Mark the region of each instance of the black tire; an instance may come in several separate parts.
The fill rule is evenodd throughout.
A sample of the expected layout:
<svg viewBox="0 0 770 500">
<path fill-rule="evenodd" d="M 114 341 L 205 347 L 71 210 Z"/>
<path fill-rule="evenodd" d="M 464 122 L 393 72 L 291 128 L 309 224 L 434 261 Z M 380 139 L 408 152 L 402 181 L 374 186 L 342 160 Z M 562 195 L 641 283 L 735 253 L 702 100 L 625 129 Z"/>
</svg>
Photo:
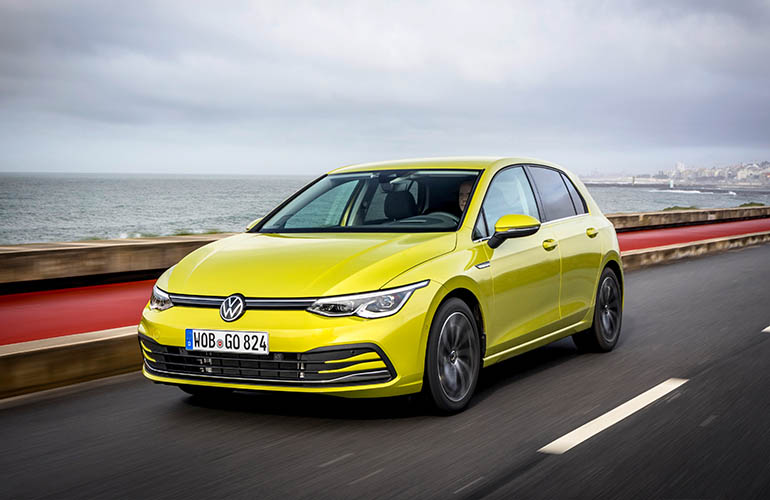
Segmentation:
<svg viewBox="0 0 770 500">
<path fill-rule="evenodd" d="M 204 399 L 221 397 L 230 394 L 232 390 L 214 387 L 191 385 L 179 385 L 178 387 L 184 392 L 194 397 Z"/>
<path fill-rule="evenodd" d="M 426 395 L 429 395 L 436 408 L 443 412 L 454 413 L 461 411 L 467 406 L 474 393 L 478 379 L 481 363 L 480 346 L 478 328 L 472 312 L 465 302 L 457 298 L 450 298 L 439 307 L 432 321 L 427 345 L 424 380 Z"/>
<path fill-rule="evenodd" d="M 600 278 L 595 301 L 593 323 L 590 328 L 572 335 L 573 341 L 579 350 L 589 352 L 610 352 L 616 344 L 620 335 L 622 320 L 622 290 L 617 276 L 611 268 L 605 268 Z"/>
</svg>

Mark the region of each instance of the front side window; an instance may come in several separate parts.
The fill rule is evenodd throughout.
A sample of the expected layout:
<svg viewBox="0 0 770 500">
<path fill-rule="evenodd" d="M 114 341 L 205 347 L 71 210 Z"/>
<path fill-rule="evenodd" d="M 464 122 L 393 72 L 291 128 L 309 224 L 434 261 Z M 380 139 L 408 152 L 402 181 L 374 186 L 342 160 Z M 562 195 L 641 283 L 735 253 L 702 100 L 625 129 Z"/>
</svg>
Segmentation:
<svg viewBox="0 0 770 500">
<path fill-rule="evenodd" d="M 528 215 L 540 220 L 538 210 L 532 190 L 526 175 L 522 167 L 513 167 L 502 171 L 495 176 L 488 189 L 482 208 L 483 213 L 479 220 L 486 220 L 486 233 L 482 236 L 488 236 L 494 233 L 494 225 L 502 216 L 512 214 L 521 214 Z M 484 232 L 477 226 L 476 233 L 480 234 Z"/>
<path fill-rule="evenodd" d="M 459 195 L 473 189 L 479 171 L 458 170 L 390 170 L 384 171 L 334 174 L 323 177 L 311 185 L 274 214 L 268 217 L 260 227 L 259 232 L 268 233 L 299 232 L 424 232 L 457 230 L 465 208 Z"/>
<path fill-rule="evenodd" d="M 542 167 L 530 167 L 529 170 L 532 175 L 534 183 L 540 195 L 544 210 L 545 220 L 549 221 L 577 215 L 574 207 L 569 193 L 559 171 Z"/>
</svg>

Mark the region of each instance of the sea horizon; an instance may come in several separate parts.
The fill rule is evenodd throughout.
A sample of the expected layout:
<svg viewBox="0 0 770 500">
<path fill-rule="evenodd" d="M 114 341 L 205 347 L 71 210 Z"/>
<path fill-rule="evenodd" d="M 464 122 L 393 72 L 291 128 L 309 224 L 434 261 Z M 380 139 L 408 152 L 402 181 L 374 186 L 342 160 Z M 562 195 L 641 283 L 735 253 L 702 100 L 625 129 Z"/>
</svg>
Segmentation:
<svg viewBox="0 0 770 500">
<path fill-rule="evenodd" d="M 286 174 L 209 174 L 50 172 L 0 172 L 0 245 L 130 238 L 243 231 L 249 222 L 264 215 L 318 175 Z M 706 208 L 728 208 L 751 202 L 770 205 L 770 193 L 749 189 L 726 189 L 719 186 L 678 186 L 674 189 L 663 188 L 661 184 L 634 185 L 589 183 L 587 188 L 605 214 L 655 211 L 674 206 Z"/>
</svg>

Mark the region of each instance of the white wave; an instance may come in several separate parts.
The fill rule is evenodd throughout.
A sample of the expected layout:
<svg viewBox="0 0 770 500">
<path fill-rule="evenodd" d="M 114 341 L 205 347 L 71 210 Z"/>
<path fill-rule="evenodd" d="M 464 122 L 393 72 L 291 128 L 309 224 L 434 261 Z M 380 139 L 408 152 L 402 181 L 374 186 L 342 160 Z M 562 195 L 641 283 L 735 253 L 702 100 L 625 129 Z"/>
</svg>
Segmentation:
<svg viewBox="0 0 770 500">
<path fill-rule="evenodd" d="M 650 192 L 676 193 L 679 194 L 718 194 L 713 192 L 704 192 L 697 190 L 692 190 L 670 189 L 654 189 L 647 191 Z"/>
</svg>

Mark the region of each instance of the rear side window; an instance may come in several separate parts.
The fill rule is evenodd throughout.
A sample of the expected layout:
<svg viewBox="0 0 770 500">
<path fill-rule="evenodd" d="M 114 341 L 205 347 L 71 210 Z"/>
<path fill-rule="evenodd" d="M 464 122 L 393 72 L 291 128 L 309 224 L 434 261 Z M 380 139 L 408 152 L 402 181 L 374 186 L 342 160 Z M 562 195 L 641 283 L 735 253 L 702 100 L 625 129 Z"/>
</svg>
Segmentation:
<svg viewBox="0 0 770 500">
<path fill-rule="evenodd" d="M 572 182 L 567 176 L 562 173 L 562 178 L 566 186 L 572 200 L 575 209 L 578 215 L 587 213 L 586 205 L 583 199 Z"/>
<path fill-rule="evenodd" d="M 571 198 L 560 172 L 552 169 L 540 167 L 530 167 L 530 171 L 532 175 L 534 183 L 541 198 L 545 213 L 545 219 L 549 221 L 563 218 L 573 216 L 577 214 Z"/>
</svg>

